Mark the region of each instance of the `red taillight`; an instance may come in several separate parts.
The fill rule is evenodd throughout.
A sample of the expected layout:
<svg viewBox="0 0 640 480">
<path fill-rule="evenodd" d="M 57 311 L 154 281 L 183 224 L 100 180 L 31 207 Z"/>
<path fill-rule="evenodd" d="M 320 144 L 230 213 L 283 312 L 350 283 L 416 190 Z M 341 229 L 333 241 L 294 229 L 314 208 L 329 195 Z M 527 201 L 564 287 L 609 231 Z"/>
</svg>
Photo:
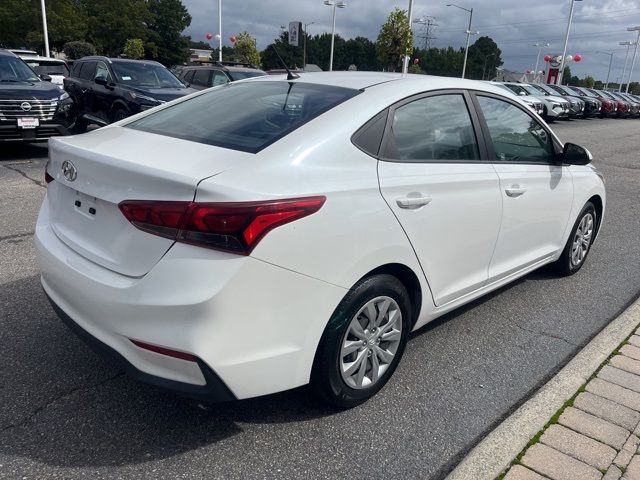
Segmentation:
<svg viewBox="0 0 640 480">
<path fill-rule="evenodd" d="M 126 218 L 135 226 L 144 231 L 185 243 L 247 255 L 269 231 L 277 227 L 315 213 L 320 209 L 326 200 L 324 196 L 270 201 L 223 203 L 170 202 L 162 201 L 124 201 L 118 205 Z"/>
</svg>

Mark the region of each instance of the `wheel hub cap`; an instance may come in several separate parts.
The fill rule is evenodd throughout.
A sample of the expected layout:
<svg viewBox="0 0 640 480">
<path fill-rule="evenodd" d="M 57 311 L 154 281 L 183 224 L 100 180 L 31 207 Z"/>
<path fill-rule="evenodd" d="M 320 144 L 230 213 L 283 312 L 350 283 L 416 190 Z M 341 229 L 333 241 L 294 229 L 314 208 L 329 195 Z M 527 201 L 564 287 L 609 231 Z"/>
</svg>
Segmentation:
<svg viewBox="0 0 640 480">
<path fill-rule="evenodd" d="M 402 334 L 402 315 L 398 304 L 390 297 L 382 296 L 373 299 L 366 303 L 352 319 L 343 338 L 340 354 L 340 370 L 343 379 L 348 386 L 355 389 L 369 388 L 374 385 L 389 367 L 396 355 Z"/>
<path fill-rule="evenodd" d="M 584 261 L 590 246 L 593 237 L 594 227 L 594 218 L 591 213 L 587 213 L 582 218 L 575 233 L 570 254 L 571 262 L 572 266 L 577 267 Z"/>
</svg>

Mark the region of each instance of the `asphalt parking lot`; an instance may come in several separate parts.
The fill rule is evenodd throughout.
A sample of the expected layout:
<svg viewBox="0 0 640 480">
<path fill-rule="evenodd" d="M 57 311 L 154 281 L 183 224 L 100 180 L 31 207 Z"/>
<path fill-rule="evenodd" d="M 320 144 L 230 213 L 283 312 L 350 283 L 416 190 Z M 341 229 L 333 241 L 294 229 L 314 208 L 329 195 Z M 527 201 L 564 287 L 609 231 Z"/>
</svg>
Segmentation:
<svg viewBox="0 0 640 480">
<path fill-rule="evenodd" d="M 596 167 L 607 176 L 608 205 L 604 227 L 585 267 L 575 277 L 558 279 L 543 269 L 414 333 L 399 369 L 383 391 L 363 406 L 338 414 L 318 404 L 304 388 L 259 399 L 221 405 L 205 405 L 134 383 L 113 365 L 98 357 L 60 323 L 40 289 L 32 237 L 35 220 L 44 193 L 43 168 L 46 156 L 45 146 L 0 146 L 0 372 L 0 478 L 370 478 L 393 477 L 441 479 L 471 447 L 555 373 L 606 324 L 640 294 L 640 156 L 640 120 L 589 120 L 556 123 L 553 127 L 562 139 L 586 146 L 594 153 Z"/>
</svg>

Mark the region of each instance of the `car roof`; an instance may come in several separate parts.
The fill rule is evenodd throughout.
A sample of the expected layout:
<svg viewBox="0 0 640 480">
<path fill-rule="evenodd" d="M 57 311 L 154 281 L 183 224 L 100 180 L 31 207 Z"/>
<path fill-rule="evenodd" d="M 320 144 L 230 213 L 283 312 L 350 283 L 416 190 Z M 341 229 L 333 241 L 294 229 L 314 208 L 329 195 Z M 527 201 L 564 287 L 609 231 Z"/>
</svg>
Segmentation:
<svg viewBox="0 0 640 480">
<path fill-rule="evenodd" d="M 161 63 L 151 60 L 140 60 L 134 59 L 116 58 L 112 58 L 104 56 L 86 56 L 74 61 L 85 61 L 98 60 L 105 61 L 108 63 L 138 63 L 158 65 L 162 65 Z"/>
<path fill-rule="evenodd" d="M 377 72 L 341 71 L 339 72 L 296 72 L 299 78 L 294 81 L 363 90 L 374 86 L 386 84 L 393 88 L 402 86 L 406 90 L 424 91 L 450 89 L 471 89 L 497 93 L 504 96 L 504 90 L 500 87 L 491 85 L 485 82 L 449 77 L 443 77 L 427 75 Z M 278 74 L 254 77 L 245 81 L 279 81 L 286 80 L 287 76 Z"/>
<path fill-rule="evenodd" d="M 60 59 L 44 57 L 22 56 L 21 54 L 20 56 L 23 60 L 32 62 L 35 61 L 42 63 L 61 64 L 65 64 L 66 62 L 64 60 Z"/>
<path fill-rule="evenodd" d="M 0 55 L 7 56 L 15 57 L 19 58 L 19 57 L 9 50 L 5 49 L 0 49 Z"/>
</svg>

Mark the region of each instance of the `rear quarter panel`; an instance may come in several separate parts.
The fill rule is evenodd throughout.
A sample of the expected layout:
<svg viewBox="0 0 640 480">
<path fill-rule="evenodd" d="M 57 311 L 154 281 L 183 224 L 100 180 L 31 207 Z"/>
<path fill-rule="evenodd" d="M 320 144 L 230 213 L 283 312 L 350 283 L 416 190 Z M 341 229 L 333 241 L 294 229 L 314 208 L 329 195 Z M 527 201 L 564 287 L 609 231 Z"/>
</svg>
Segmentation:
<svg viewBox="0 0 640 480">
<path fill-rule="evenodd" d="M 388 263 L 400 263 L 410 268 L 420 280 L 423 292 L 423 312 L 427 303 L 431 303 L 431 295 L 413 250 L 404 232 L 380 194 L 377 171 L 377 160 L 360 150 L 351 143 L 351 135 L 369 119 L 387 106 L 389 102 L 365 92 L 313 120 L 254 156 L 252 160 L 237 165 L 227 171 L 201 182 L 196 193 L 196 201 L 241 201 L 289 198 L 324 195 L 327 199 L 321 210 L 315 214 L 277 228 L 264 237 L 251 254 L 255 258 L 347 289 L 372 270 Z"/>
</svg>

